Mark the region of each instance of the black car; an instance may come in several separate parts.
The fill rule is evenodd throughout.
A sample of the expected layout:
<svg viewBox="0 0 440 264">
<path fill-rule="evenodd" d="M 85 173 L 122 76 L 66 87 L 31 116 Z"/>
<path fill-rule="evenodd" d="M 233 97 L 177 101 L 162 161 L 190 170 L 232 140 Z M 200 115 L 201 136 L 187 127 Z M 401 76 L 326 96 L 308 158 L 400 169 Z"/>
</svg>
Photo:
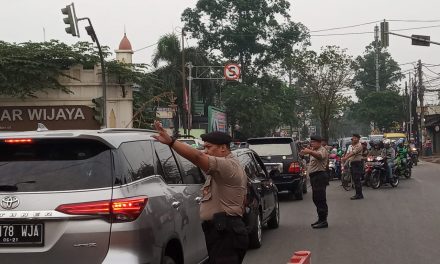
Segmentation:
<svg viewBox="0 0 440 264">
<path fill-rule="evenodd" d="M 289 191 L 298 200 L 303 200 L 303 194 L 307 192 L 307 184 L 304 164 L 299 156 L 298 148 L 292 138 L 286 137 L 265 137 L 263 138 L 252 138 L 247 140 L 248 147 L 256 152 L 261 157 L 270 176 L 280 192 L 283 191 Z"/>
<path fill-rule="evenodd" d="M 233 150 L 232 153 L 240 162 L 244 169 L 248 177 L 248 190 L 246 199 L 244 220 L 249 232 L 249 240 L 251 248 L 257 248 L 261 247 L 262 241 L 262 231 L 264 224 L 269 228 L 277 228 L 279 225 L 280 217 L 277 187 L 273 183 L 266 170 L 264 164 L 258 155 L 250 149 L 243 148 L 241 149 Z"/>
</svg>

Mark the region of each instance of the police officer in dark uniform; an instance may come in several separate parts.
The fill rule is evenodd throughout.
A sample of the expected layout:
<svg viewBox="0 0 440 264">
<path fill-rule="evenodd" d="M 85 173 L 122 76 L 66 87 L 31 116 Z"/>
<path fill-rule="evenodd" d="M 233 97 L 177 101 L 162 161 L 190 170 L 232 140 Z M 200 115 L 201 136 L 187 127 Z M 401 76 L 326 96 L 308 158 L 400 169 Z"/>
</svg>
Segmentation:
<svg viewBox="0 0 440 264">
<path fill-rule="evenodd" d="M 154 137 L 159 141 L 168 145 L 181 155 L 203 170 L 207 176 L 205 183 L 202 189 L 202 197 L 200 209 L 200 216 L 207 246 L 210 264 L 237 264 L 242 263 L 248 246 L 248 235 L 246 227 L 242 219 L 244 209 L 245 197 L 247 193 L 247 177 L 239 161 L 232 156 L 230 149 L 230 145 L 232 138 L 227 134 L 220 132 L 213 132 L 200 136 L 204 142 L 205 152 L 199 151 L 184 143 L 178 141 L 168 135 L 159 122 L 155 122 L 155 126 L 160 135 Z"/>
<path fill-rule="evenodd" d="M 317 209 L 318 219 L 315 223 L 311 224 L 312 227 L 317 229 L 322 228 L 327 228 L 328 226 L 327 218 L 328 214 L 328 209 L 326 197 L 326 188 L 328 184 L 328 173 L 327 169 L 328 159 L 328 150 L 321 145 L 321 138 L 318 136 L 311 136 L 310 148 L 305 148 L 299 153 L 302 155 L 310 155 L 310 160 L 308 169 L 310 180 L 312 187 L 312 191 L 313 201 Z"/>
</svg>

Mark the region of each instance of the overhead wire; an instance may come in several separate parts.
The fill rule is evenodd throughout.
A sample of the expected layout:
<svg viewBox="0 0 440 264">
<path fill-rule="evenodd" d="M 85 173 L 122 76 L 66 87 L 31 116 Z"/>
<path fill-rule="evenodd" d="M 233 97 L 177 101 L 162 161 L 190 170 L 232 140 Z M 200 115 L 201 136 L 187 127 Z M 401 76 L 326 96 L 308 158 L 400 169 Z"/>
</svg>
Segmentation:
<svg viewBox="0 0 440 264">
<path fill-rule="evenodd" d="M 424 69 L 425 68 L 432 73 L 436 74 L 436 75 L 440 76 L 440 74 L 436 72 L 435 72 L 432 70 L 423 65 Z"/>
<path fill-rule="evenodd" d="M 440 22 L 440 20 L 406 20 L 392 19 L 388 19 L 385 21 L 396 22 L 412 22 L 421 23 L 425 23 Z"/>
<path fill-rule="evenodd" d="M 358 32 L 342 33 L 337 33 L 321 34 L 315 34 L 309 35 L 312 37 L 330 36 L 338 36 L 351 35 L 355 35 L 370 34 L 374 34 L 374 32 L 372 31 L 368 31 L 364 32 Z"/>
<path fill-rule="evenodd" d="M 418 27 L 409 28 L 395 29 L 391 29 L 390 32 L 406 31 L 410 30 L 419 29 L 434 28 L 436 28 L 440 27 L 440 25 L 436 25 L 432 26 L 428 26 Z"/>
<path fill-rule="evenodd" d="M 335 30 L 351 28 L 367 25 L 374 24 L 382 21 L 378 20 L 376 21 L 375 21 L 364 23 L 347 26 L 345 26 L 330 28 L 317 30 L 313 30 L 309 31 L 311 33 L 327 31 L 331 31 Z"/>
<path fill-rule="evenodd" d="M 142 51 L 143 50 L 154 46 L 158 44 L 160 42 L 156 42 L 152 44 L 150 44 L 144 47 L 133 51 L 134 52 Z M 181 33 L 178 34 L 174 33 L 175 35 L 180 36 L 181 36 Z"/>
<path fill-rule="evenodd" d="M 158 44 L 158 42 L 156 42 L 156 43 L 148 45 L 148 46 L 135 50 L 132 52 L 137 52 L 143 50 L 154 46 Z"/>
<path fill-rule="evenodd" d="M 418 62 L 416 61 L 412 61 L 414 62 L 400 63 L 397 65 L 401 66 L 410 64 L 414 66 L 414 63 Z"/>
</svg>

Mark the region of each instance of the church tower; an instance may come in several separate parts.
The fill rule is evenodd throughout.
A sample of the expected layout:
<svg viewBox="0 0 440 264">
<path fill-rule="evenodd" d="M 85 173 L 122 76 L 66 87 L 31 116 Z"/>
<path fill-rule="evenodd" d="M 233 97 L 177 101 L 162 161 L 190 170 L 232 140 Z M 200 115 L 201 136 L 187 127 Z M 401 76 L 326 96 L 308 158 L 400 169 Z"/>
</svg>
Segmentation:
<svg viewBox="0 0 440 264">
<path fill-rule="evenodd" d="M 124 36 L 121 41 L 117 50 L 115 50 L 116 55 L 116 59 L 117 61 L 129 64 L 133 63 L 132 62 L 132 54 L 135 52 L 133 52 L 131 44 L 126 35 L 126 33 L 124 33 Z"/>
</svg>

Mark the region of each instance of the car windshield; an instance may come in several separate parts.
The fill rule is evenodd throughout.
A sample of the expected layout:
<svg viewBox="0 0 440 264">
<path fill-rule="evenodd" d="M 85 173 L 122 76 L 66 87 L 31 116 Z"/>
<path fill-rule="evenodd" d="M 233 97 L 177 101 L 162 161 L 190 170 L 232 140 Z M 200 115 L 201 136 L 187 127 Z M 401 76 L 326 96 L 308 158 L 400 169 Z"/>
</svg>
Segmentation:
<svg viewBox="0 0 440 264">
<path fill-rule="evenodd" d="M 0 143 L 0 191 L 24 192 L 45 191 L 56 191 L 90 189 L 108 187 L 112 186 L 111 161 L 111 155 L 109 147 L 99 142 L 93 140 L 77 139 L 72 140 L 61 139 L 35 140 L 35 142 L 23 144 Z"/>
</svg>

